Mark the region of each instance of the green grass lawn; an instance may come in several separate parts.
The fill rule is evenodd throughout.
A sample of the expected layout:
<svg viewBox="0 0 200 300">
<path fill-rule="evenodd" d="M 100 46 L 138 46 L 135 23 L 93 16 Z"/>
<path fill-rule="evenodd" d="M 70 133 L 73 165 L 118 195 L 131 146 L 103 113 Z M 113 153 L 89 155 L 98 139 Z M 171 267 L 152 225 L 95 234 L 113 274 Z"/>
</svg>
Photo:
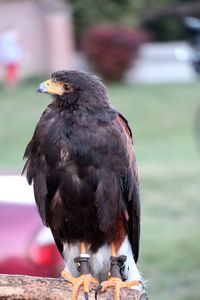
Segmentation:
<svg viewBox="0 0 200 300">
<path fill-rule="evenodd" d="M 157 300 L 167 300 L 171 299 L 182 300 L 200 299 L 199 281 L 200 277 L 200 225 L 199 221 L 200 215 L 200 154 L 197 149 L 194 131 L 194 123 L 195 115 L 200 104 L 199 82 L 192 84 L 184 85 L 138 86 L 113 85 L 109 86 L 109 94 L 112 104 L 124 113 L 129 120 L 133 131 L 141 184 L 142 218 L 141 253 L 139 263 L 140 268 L 147 282 L 147 287 L 150 299 Z M 30 83 L 17 90 L 7 94 L 0 90 L 0 170 L 21 170 L 23 165 L 22 156 L 26 145 L 32 135 L 36 123 L 49 100 L 48 95 L 35 96 L 35 91 L 37 84 Z"/>
</svg>

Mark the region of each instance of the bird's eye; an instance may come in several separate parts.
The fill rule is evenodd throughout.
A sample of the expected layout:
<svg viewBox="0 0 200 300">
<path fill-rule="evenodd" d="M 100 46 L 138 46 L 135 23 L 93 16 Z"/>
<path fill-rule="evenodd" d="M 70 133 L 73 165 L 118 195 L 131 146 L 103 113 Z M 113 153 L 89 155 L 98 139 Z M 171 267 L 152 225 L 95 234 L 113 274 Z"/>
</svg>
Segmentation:
<svg viewBox="0 0 200 300">
<path fill-rule="evenodd" d="M 72 86 L 68 84 L 64 84 L 65 92 L 69 93 L 73 91 L 73 90 Z"/>
</svg>

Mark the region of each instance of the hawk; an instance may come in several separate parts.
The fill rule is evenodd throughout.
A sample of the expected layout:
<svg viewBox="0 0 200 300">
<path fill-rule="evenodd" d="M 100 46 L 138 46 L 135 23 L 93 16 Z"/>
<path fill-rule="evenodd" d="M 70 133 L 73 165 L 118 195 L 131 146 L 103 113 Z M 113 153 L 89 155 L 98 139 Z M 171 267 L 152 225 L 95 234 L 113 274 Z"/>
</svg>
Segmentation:
<svg viewBox="0 0 200 300">
<path fill-rule="evenodd" d="M 99 78 L 94 75 L 83 72 L 62 70 L 52 74 L 50 79 L 40 84 L 37 92 L 52 95 L 52 101 L 44 111 L 37 125 L 32 138 L 26 148 L 24 156 L 26 160 L 24 170 L 29 184 L 33 184 L 35 200 L 41 217 L 45 225 L 50 227 L 57 246 L 66 263 L 62 276 L 73 284 L 72 299 L 76 299 L 79 287 L 83 285 L 86 299 L 88 299 L 89 288 L 91 283 L 99 284 L 96 293 L 96 298 L 99 290 L 104 290 L 108 287 L 113 287 L 115 291 L 115 300 L 119 299 L 120 287 L 141 287 L 141 277 L 136 265 L 138 259 L 140 232 L 140 207 L 138 174 L 131 130 L 125 117 L 110 105 L 105 87 Z"/>
</svg>

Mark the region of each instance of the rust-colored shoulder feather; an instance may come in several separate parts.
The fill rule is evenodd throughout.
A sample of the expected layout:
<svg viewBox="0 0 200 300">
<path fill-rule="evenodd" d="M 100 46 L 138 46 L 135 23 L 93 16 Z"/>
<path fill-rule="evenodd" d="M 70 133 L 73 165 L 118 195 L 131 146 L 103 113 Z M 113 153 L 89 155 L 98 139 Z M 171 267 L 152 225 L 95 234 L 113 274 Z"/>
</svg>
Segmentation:
<svg viewBox="0 0 200 300">
<path fill-rule="evenodd" d="M 125 171 L 125 175 L 121 177 L 121 185 L 123 192 L 128 214 L 127 227 L 129 239 L 130 240 L 135 261 L 137 262 L 139 253 L 140 228 L 140 208 L 139 185 L 138 170 L 137 166 L 135 152 L 133 145 L 133 140 L 132 133 L 127 120 L 120 112 L 117 116 L 115 121 L 117 126 L 120 128 L 126 144 L 127 153 L 129 162 L 128 167 Z"/>
</svg>

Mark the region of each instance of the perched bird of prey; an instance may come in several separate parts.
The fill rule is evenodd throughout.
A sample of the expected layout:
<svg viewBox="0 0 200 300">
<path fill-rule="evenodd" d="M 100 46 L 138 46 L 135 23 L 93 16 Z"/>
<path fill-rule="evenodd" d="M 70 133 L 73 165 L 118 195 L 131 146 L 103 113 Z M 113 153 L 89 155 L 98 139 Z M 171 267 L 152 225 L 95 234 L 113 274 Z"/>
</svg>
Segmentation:
<svg viewBox="0 0 200 300">
<path fill-rule="evenodd" d="M 58 248 L 66 263 L 62 276 L 73 284 L 72 299 L 76 299 L 79 287 L 83 285 L 86 299 L 88 299 L 89 288 L 91 283 L 99 284 L 96 293 L 96 298 L 100 289 L 102 291 L 109 287 L 113 287 L 115 291 L 115 300 L 119 299 L 120 287 L 130 287 L 141 288 L 141 277 L 136 266 L 139 250 L 140 226 L 140 208 L 138 175 L 131 131 L 127 121 L 124 116 L 109 104 L 105 86 L 96 76 L 85 72 L 63 70 L 53 73 L 50 79 L 40 84 L 37 92 L 52 95 L 52 100 L 43 113 L 36 127 L 34 134 L 25 151 L 26 164 L 24 168 L 29 184 L 33 183 L 35 199 L 42 220 L 51 230 Z"/>
</svg>

